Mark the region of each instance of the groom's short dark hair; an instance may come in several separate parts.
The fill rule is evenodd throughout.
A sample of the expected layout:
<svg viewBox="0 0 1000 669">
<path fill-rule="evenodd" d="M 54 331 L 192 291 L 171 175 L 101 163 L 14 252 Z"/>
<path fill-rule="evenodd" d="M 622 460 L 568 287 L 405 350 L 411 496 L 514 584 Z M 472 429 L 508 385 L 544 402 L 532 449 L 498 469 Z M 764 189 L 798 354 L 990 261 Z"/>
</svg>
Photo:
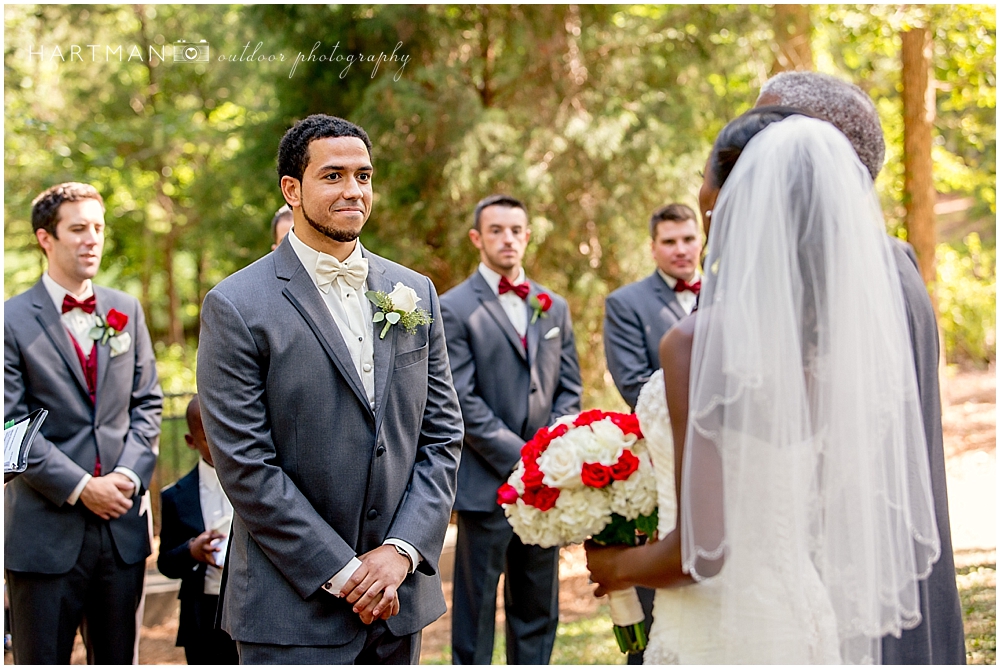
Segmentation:
<svg viewBox="0 0 1000 669">
<path fill-rule="evenodd" d="M 363 128 L 344 119 L 323 114 L 313 114 L 297 122 L 284 134 L 279 146 L 277 168 L 279 179 L 287 175 L 301 181 L 306 167 L 309 161 L 309 143 L 317 139 L 343 137 L 356 137 L 364 143 L 371 158 L 372 144 L 367 134 Z"/>
</svg>

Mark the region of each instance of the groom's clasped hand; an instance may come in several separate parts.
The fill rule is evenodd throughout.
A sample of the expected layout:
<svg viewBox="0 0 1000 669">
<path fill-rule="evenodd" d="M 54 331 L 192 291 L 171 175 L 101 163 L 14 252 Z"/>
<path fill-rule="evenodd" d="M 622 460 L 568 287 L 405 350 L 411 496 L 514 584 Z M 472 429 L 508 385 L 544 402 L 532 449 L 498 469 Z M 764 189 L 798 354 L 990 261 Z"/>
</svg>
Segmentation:
<svg viewBox="0 0 1000 669">
<path fill-rule="evenodd" d="M 400 605 L 397 589 L 409 572 L 409 561 L 389 545 L 383 545 L 358 557 L 362 564 L 346 582 L 340 593 L 353 608 L 364 624 L 369 625 L 378 619 L 386 620 L 399 613 Z"/>
</svg>

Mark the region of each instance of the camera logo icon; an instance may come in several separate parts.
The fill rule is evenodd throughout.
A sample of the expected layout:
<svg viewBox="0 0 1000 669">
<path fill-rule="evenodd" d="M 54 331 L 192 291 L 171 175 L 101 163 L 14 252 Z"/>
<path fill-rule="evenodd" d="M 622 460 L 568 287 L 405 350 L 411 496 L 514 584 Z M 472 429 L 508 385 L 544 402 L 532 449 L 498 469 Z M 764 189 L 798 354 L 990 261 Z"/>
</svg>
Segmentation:
<svg viewBox="0 0 1000 669">
<path fill-rule="evenodd" d="M 205 40 L 195 43 L 189 42 L 185 40 L 178 40 L 173 45 L 173 62 L 179 62 L 190 63 L 209 62 L 210 58 L 210 49 L 209 44 Z"/>
</svg>

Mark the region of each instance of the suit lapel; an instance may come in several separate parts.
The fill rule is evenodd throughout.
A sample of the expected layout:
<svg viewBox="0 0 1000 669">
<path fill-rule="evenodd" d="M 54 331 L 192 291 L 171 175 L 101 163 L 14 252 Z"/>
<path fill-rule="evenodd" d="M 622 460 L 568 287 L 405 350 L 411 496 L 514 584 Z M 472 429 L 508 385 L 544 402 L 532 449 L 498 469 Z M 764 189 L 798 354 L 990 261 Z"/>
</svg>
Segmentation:
<svg viewBox="0 0 1000 669">
<path fill-rule="evenodd" d="M 72 376 L 85 396 L 90 396 L 80 362 L 68 332 L 61 320 L 59 312 L 55 307 L 43 283 L 39 281 L 33 289 L 33 302 L 36 318 L 69 369 Z"/>
<path fill-rule="evenodd" d="M 204 519 L 200 499 L 200 473 L 197 465 L 191 475 L 183 477 L 177 484 L 177 504 L 178 516 L 182 523 L 196 530 L 199 534 L 207 529 L 204 524 Z"/>
<path fill-rule="evenodd" d="M 675 293 L 666 283 L 658 273 L 654 269 L 654 273 L 650 278 L 658 297 L 674 314 L 678 320 L 683 318 L 687 315 L 677 299 Z"/>
<path fill-rule="evenodd" d="M 308 272 L 301 264 L 290 244 L 282 244 L 275 253 L 276 271 L 279 277 L 289 279 L 283 292 L 296 308 L 313 331 L 318 340 L 363 405 L 370 408 L 367 395 L 339 329 Z"/>
<path fill-rule="evenodd" d="M 97 375 L 95 397 L 99 400 L 110 361 L 110 346 L 106 344 L 102 346 L 99 341 L 95 341 L 94 344 L 97 355 Z M 99 287 L 94 286 L 96 301 L 95 314 L 106 314 L 110 308 L 108 297 Z"/>
<path fill-rule="evenodd" d="M 517 333 L 510 321 L 498 299 L 479 271 L 473 273 L 472 284 L 478 295 L 479 300 L 484 307 L 507 337 L 511 344 L 523 359 L 527 360 L 527 354 Z"/>
<path fill-rule="evenodd" d="M 386 401 L 388 387 L 391 381 L 398 330 L 400 326 L 391 326 L 384 339 L 379 338 L 382 326 L 374 327 L 369 323 L 373 338 L 373 357 L 375 381 L 376 415 L 376 427 L 380 424 Z M 384 266 L 380 258 L 369 253 L 362 247 L 363 254 L 369 261 L 368 290 L 391 293 L 393 287 L 390 278 L 386 275 Z M 377 307 L 371 304 L 373 314 Z"/>
</svg>

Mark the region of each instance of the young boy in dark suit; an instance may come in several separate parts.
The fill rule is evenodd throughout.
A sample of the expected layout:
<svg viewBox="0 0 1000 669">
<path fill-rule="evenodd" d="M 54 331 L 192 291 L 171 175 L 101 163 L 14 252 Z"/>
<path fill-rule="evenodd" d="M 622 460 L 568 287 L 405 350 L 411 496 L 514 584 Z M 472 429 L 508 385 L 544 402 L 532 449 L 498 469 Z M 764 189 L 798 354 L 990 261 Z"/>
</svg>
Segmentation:
<svg viewBox="0 0 1000 669">
<path fill-rule="evenodd" d="M 157 564 L 161 573 L 170 578 L 182 578 L 179 596 L 181 603 L 177 645 L 184 647 L 188 664 L 238 664 L 238 657 L 235 644 L 226 632 L 216 628 L 215 624 L 227 538 L 232 518 L 232 507 L 221 487 L 213 465 L 202 424 L 198 396 L 188 404 L 186 415 L 189 434 L 184 435 L 189 447 L 198 451 L 201 457 L 197 466 L 177 482 L 161 490 L 161 508 L 162 518 L 159 554 Z"/>
</svg>

